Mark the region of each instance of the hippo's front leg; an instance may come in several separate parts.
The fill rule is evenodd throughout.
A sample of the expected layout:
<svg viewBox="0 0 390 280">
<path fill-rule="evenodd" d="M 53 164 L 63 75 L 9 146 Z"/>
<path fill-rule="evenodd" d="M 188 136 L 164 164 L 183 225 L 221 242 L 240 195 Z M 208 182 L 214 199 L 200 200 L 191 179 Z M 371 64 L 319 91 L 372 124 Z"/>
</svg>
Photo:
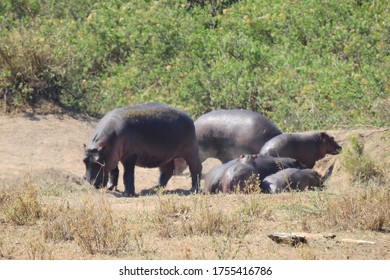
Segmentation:
<svg viewBox="0 0 390 280">
<path fill-rule="evenodd" d="M 116 168 L 110 171 L 109 173 L 108 182 L 107 186 L 108 190 L 112 191 L 114 188 L 116 192 L 117 190 L 118 180 L 119 174 L 119 170 L 117 166 Z"/>
<path fill-rule="evenodd" d="M 125 162 L 123 163 L 124 169 L 124 176 L 123 174 L 125 190 L 123 194 L 123 196 L 128 197 L 134 197 L 136 196 L 135 191 L 134 180 L 134 176 L 135 162 L 133 161 L 128 161 L 130 162 Z"/>
</svg>

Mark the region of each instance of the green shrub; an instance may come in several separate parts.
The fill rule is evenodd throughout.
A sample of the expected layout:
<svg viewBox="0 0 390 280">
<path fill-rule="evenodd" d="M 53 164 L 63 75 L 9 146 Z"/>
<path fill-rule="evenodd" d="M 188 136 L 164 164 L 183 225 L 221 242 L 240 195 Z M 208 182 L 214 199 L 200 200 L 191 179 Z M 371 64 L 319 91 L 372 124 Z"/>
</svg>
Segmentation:
<svg viewBox="0 0 390 280">
<path fill-rule="evenodd" d="M 373 178 L 382 176 L 383 175 L 380 169 L 364 152 L 364 142 L 356 136 L 353 136 L 349 138 L 350 144 L 343 152 L 342 159 L 342 165 L 346 170 L 352 177 L 352 181 L 357 182 L 366 182 Z"/>
<path fill-rule="evenodd" d="M 390 93 L 390 79 L 385 69 L 389 69 L 389 7 L 385 1 L 295 1 L 291 3 L 280 1 L 251 0 L 247 1 L 134 1 L 126 3 L 118 0 L 102 1 L 60 1 L 25 0 L 4 2 L 1 17 L 5 27 L 0 33 L 0 98 L 5 92 L 11 105 L 22 107 L 40 98 L 58 101 L 63 105 L 91 113 L 104 113 L 115 107 L 150 101 L 167 103 L 185 110 L 195 118 L 210 110 L 224 108 L 241 108 L 263 112 L 284 130 L 299 130 L 324 129 L 342 125 L 365 124 L 388 126 L 390 121 L 383 112 L 381 105 Z M 17 2 L 29 7 L 22 16 L 14 17 L 17 8 L 10 4 Z"/>
</svg>

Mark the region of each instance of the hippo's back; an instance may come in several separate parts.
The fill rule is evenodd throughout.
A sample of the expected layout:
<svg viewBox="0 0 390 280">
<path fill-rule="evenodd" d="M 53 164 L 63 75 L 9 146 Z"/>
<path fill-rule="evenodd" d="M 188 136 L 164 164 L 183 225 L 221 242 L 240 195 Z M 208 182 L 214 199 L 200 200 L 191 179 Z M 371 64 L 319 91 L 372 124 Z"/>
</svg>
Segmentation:
<svg viewBox="0 0 390 280">
<path fill-rule="evenodd" d="M 245 110 L 217 110 L 205 114 L 199 117 L 195 122 L 196 133 L 200 148 L 206 153 L 203 160 L 209 157 L 215 157 L 220 159 L 225 162 L 244 154 L 258 153 L 262 146 L 270 139 L 282 133 L 274 123 L 263 115 L 256 112 Z M 211 154 L 211 150 L 215 151 L 214 155 Z"/>
<path fill-rule="evenodd" d="M 130 156 L 136 157 L 136 165 L 144 167 L 157 167 L 168 162 L 176 157 L 188 158 L 190 154 L 196 154 L 197 158 L 198 148 L 195 132 L 195 127 L 193 121 L 186 113 L 175 108 L 157 103 L 147 103 L 138 105 L 115 109 L 106 114 L 99 122 L 91 141 L 90 147 L 101 147 L 103 142 L 108 148 L 110 157 L 119 157 L 111 161 L 124 160 Z"/>
<path fill-rule="evenodd" d="M 290 168 L 304 169 L 308 167 L 303 165 L 298 161 L 296 159 L 283 157 L 275 157 L 267 155 L 258 154 L 256 159 L 255 162 L 255 167 L 257 171 L 260 176 L 260 178 L 264 178 L 279 171 L 283 169 Z"/>
<path fill-rule="evenodd" d="M 194 132 L 194 125 L 192 119 L 184 112 L 169 106 L 157 103 L 147 103 L 137 105 L 114 109 L 106 114 L 98 123 L 92 141 L 97 141 L 97 138 L 106 138 L 112 135 L 118 136 L 122 134 L 142 132 L 146 137 L 148 133 L 152 137 L 153 135 L 166 136 L 170 138 L 174 138 L 173 135 L 175 134 L 180 137 L 180 132 L 185 131 Z"/>
</svg>

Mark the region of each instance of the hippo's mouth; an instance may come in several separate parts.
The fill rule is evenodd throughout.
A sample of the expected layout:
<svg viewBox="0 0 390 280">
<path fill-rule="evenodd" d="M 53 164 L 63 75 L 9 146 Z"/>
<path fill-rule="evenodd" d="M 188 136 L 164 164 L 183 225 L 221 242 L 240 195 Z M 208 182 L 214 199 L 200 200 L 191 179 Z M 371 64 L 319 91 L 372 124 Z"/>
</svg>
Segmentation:
<svg viewBox="0 0 390 280">
<path fill-rule="evenodd" d="M 332 155 L 336 155 L 340 153 L 341 153 L 342 149 L 341 147 L 337 149 L 330 154 Z"/>
</svg>

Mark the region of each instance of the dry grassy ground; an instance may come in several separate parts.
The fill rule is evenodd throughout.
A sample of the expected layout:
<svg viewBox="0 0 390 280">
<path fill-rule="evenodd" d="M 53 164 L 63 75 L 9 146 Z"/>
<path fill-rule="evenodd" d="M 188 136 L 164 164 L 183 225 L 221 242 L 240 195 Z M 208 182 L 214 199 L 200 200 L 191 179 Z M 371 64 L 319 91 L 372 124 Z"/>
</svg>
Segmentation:
<svg viewBox="0 0 390 280">
<path fill-rule="evenodd" d="M 186 175 L 172 178 L 165 192 L 151 190 L 158 178 L 158 170 L 136 168 L 136 192 L 143 194 L 137 198 L 123 198 L 116 192 L 97 191 L 82 180 L 84 169 L 82 162 L 83 147 L 96 123 L 94 119 L 47 115 L 43 116 L 25 115 L 8 116 L 0 115 L 0 258 L 5 259 L 390 259 L 390 129 L 363 128 L 334 131 L 330 131 L 344 148 L 351 146 L 350 135 L 363 138 L 364 147 L 363 170 L 371 170 L 366 177 L 358 178 L 353 167 L 357 164 L 345 150 L 340 156 L 329 156 L 317 163 L 316 168 L 322 175 L 333 165 L 333 172 L 323 192 L 288 193 L 277 195 L 252 194 L 208 195 L 183 195 L 182 191 L 190 188 L 190 178 Z M 267 236 L 276 232 L 304 232 L 309 242 L 296 246 L 275 243 Z M 204 163 L 204 173 L 219 162 L 211 159 Z M 369 243 L 348 242 L 343 239 L 373 241 Z M 121 181 L 118 189 L 123 190 L 123 185 Z M 330 239 L 323 236 L 334 235 Z"/>
</svg>

